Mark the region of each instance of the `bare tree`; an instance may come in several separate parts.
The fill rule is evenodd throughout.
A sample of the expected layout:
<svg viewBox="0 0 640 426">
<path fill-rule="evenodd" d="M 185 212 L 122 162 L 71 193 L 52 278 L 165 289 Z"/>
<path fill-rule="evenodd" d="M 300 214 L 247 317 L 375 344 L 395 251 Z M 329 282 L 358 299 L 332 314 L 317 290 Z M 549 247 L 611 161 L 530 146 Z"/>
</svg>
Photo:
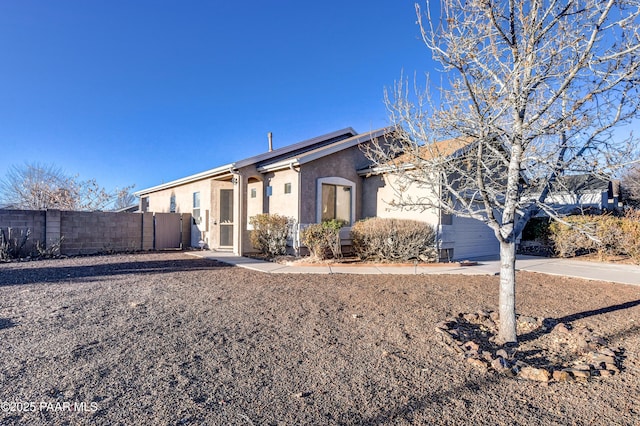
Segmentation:
<svg viewBox="0 0 640 426">
<path fill-rule="evenodd" d="M 500 321 L 498 340 L 504 343 L 517 342 L 515 307 L 515 259 L 516 241 L 528 220 L 541 212 L 560 219 L 550 200 L 560 184 L 558 176 L 576 173 L 607 175 L 629 155 L 632 139 L 620 140 L 613 137 L 614 127 L 630 122 L 638 117 L 639 21 L 639 2 L 635 0 L 535 0 L 528 2 L 510 0 L 442 0 L 439 17 L 433 13 L 431 1 L 426 3 L 426 11 L 415 5 L 424 43 L 441 67 L 442 81 L 438 91 L 422 90 L 402 78 L 385 97 L 391 120 L 396 127 L 396 136 L 368 153 L 381 169 L 392 172 L 397 178 L 397 205 L 413 208 L 437 208 L 446 213 L 482 220 L 491 228 L 499 241 L 501 262 L 499 307 Z M 402 189 L 415 183 L 429 192 L 428 196 L 412 197 Z"/>
<path fill-rule="evenodd" d="M 627 169 L 622 176 L 620 184 L 621 186 L 621 195 L 624 203 L 636 208 L 640 207 L 640 164 L 634 164 Z"/>
<path fill-rule="evenodd" d="M 121 190 L 109 191 L 98 185 L 94 179 L 82 181 L 75 176 L 66 175 L 60 168 L 50 164 L 26 163 L 22 166 L 12 166 L 4 179 L 0 180 L 0 199 L 3 204 L 11 208 L 36 210 L 49 209 L 74 210 L 102 210 L 112 204 L 122 192 L 127 193 L 133 187 L 128 187 Z"/>
<path fill-rule="evenodd" d="M 133 187 L 128 187 L 118 192 L 116 199 L 113 205 L 113 210 L 118 210 L 130 207 L 138 204 L 137 198 L 134 194 L 129 191 Z"/>
</svg>

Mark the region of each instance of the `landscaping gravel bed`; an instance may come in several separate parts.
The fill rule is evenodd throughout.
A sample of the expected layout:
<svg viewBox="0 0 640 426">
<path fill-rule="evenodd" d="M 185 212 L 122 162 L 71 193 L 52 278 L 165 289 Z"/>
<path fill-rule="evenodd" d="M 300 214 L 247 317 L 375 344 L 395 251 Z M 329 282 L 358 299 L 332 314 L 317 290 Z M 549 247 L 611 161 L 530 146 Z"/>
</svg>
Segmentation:
<svg viewBox="0 0 640 426">
<path fill-rule="evenodd" d="M 274 275 L 258 273 L 175 252 L 101 256 L 0 264 L 0 424 L 92 424 L 325 425 L 440 424 L 631 425 L 640 423 L 640 287 L 523 273 L 518 273 L 518 313 L 535 318 L 549 318 L 575 329 L 589 328 L 620 354 L 620 373 L 581 381 L 542 383 L 502 374 L 464 362 L 464 354 L 453 351 L 435 325 L 460 313 L 497 310 L 498 278 L 493 276 L 307 275 Z M 550 333 L 524 341 L 516 350 L 538 367 L 555 354 L 545 352 L 544 342 L 553 338 Z"/>
</svg>

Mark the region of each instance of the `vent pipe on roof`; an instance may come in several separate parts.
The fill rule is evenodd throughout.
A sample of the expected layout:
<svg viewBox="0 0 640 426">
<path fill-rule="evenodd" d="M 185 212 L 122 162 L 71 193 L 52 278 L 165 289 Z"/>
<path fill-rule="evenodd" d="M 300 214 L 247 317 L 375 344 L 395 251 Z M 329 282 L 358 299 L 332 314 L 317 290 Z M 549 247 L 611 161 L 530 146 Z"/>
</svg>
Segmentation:
<svg viewBox="0 0 640 426">
<path fill-rule="evenodd" d="M 273 136 L 272 132 L 268 132 L 268 140 L 269 152 L 273 151 Z"/>
</svg>

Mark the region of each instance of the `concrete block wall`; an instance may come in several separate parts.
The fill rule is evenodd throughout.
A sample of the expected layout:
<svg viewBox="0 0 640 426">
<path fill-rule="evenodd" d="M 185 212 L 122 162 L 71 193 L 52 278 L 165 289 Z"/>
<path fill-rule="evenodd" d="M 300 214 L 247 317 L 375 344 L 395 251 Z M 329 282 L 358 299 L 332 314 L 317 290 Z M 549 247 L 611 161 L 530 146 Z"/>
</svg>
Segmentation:
<svg viewBox="0 0 640 426">
<path fill-rule="evenodd" d="M 15 235 L 20 235 L 14 233 L 30 231 L 30 235 L 24 248 L 25 253 L 30 253 L 35 252 L 35 246 L 37 241 L 41 242 L 45 241 L 46 225 L 46 216 L 44 211 L 3 210 L 0 210 L 0 228 L 4 233 L 6 238 L 10 238 L 8 230 L 10 227 Z"/>
<path fill-rule="evenodd" d="M 140 215 L 141 233 L 139 234 L 141 243 L 141 250 L 146 251 L 153 250 L 154 246 L 154 214 L 150 212 L 142 213 L 137 215 Z"/>
<path fill-rule="evenodd" d="M 81 254 L 89 254 L 103 252 L 141 251 L 141 235 L 142 229 L 140 217 L 134 214 L 107 212 L 86 212 L 62 211 L 60 215 L 60 233 L 64 238 L 61 245 L 61 252 L 68 255 Z"/>
<path fill-rule="evenodd" d="M 41 211 L 19 210 L 0 210 L 0 228 L 8 238 L 8 227 L 15 231 L 31 231 L 29 238 L 22 255 L 36 254 L 36 243 L 47 249 L 55 248 L 59 244 L 59 254 L 68 255 L 88 254 L 129 251 L 146 251 L 155 249 L 154 230 L 155 232 L 154 213 L 81 212 L 52 210 Z M 191 214 L 182 214 L 182 239 L 183 247 L 190 247 L 190 234 Z"/>
</svg>

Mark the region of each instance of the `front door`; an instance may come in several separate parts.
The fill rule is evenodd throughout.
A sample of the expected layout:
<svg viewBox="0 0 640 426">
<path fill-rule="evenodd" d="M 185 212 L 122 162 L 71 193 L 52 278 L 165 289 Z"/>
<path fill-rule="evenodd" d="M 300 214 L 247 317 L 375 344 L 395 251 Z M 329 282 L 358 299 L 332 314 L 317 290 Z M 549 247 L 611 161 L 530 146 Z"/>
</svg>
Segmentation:
<svg viewBox="0 0 640 426">
<path fill-rule="evenodd" d="M 220 214 L 219 231 L 220 239 L 219 243 L 220 247 L 233 247 L 233 231 L 234 227 L 233 218 L 234 214 L 233 209 L 233 189 L 220 189 Z"/>
</svg>

